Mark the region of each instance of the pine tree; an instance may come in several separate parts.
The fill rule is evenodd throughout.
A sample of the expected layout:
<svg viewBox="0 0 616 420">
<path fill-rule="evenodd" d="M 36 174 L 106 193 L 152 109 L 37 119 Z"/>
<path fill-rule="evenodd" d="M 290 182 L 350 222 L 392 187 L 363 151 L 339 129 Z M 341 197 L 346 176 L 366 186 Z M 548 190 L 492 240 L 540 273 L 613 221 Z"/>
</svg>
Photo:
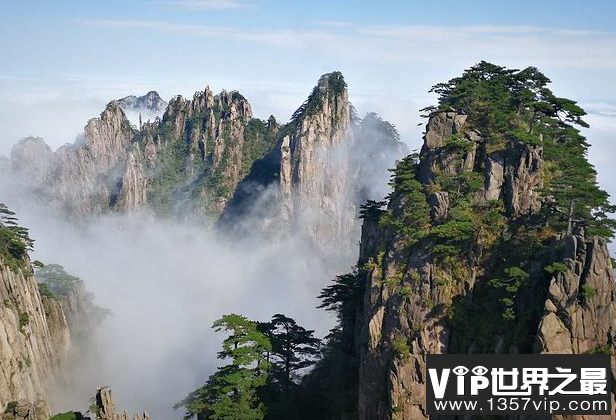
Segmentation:
<svg viewBox="0 0 616 420">
<path fill-rule="evenodd" d="M 218 354 L 218 358 L 222 360 L 230 360 L 230 364 L 220 367 L 208 380 L 205 385 L 188 395 L 184 400 L 177 404 L 174 408 L 185 407 L 186 411 L 185 418 L 190 418 L 196 415 L 201 419 L 224 420 L 263 420 L 266 410 L 257 393 L 259 389 L 265 385 L 267 381 L 269 366 L 267 356 L 272 350 L 271 344 L 266 336 L 257 329 L 257 324 L 241 315 L 229 314 L 214 322 L 213 327 L 217 332 L 224 332 L 229 335 L 223 342 L 222 350 Z"/>
<path fill-rule="evenodd" d="M 295 320 L 284 315 L 275 313 L 270 322 L 260 324 L 259 328 L 269 339 L 272 345 L 272 351 L 270 355 L 270 359 L 273 375 L 283 386 L 288 391 L 290 386 L 294 381 L 294 376 L 297 371 L 304 369 L 314 364 L 315 358 L 319 353 L 320 340 L 313 336 L 314 330 L 308 330 L 297 324 Z"/>
<path fill-rule="evenodd" d="M 543 146 L 543 156 L 550 172 L 543 190 L 544 200 L 543 213 L 548 223 L 557 230 L 571 233 L 573 224 L 584 224 L 589 226 L 590 232 L 609 238 L 613 237 L 616 223 L 608 217 L 616 208 L 610 203 L 608 194 L 598 186 L 594 167 L 588 162 L 587 155 L 589 145 L 577 127 L 589 127 L 583 119 L 586 113 L 574 100 L 558 97 L 547 87 L 551 81 L 536 68 L 530 67 L 523 70 L 509 69 L 483 61 L 464 72 L 462 76 L 434 86 L 431 91 L 439 95 L 438 106 L 425 108 L 428 112 L 448 110 L 452 108 L 467 115 L 473 126 L 480 130 L 489 143 L 519 142 Z"/>
<path fill-rule="evenodd" d="M 12 269 L 25 268 L 26 262 L 27 252 L 33 250 L 34 241 L 30 238 L 28 229 L 22 226 L 18 225 L 18 220 L 15 215 L 4 203 L 0 203 L 0 257 L 7 260 L 6 261 Z"/>
</svg>

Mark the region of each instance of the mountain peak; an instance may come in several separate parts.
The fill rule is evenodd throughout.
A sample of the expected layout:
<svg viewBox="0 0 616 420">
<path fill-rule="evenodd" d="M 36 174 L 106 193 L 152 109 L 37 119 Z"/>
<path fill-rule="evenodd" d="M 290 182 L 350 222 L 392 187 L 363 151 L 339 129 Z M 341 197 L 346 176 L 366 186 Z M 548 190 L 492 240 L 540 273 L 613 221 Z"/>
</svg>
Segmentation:
<svg viewBox="0 0 616 420">
<path fill-rule="evenodd" d="M 340 94 L 346 91 L 347 85 L 343 75 L 340 71 L 335 71 L 328 73 L 324 74 L 319 78 L 318 85 L 319 89 L 326 89 L 330 91 L 335 94 Z"/>
<path fill-rule="evenodd" d="M 164 112 L 167 106 L 167 102 L 161 98 L 157 91 L 152 90 L 141 96 L 130 95 L 122 98 L 116 101 L 125 112 L 134 111 L 149 111 L 155 113 Z"/>
</svg>

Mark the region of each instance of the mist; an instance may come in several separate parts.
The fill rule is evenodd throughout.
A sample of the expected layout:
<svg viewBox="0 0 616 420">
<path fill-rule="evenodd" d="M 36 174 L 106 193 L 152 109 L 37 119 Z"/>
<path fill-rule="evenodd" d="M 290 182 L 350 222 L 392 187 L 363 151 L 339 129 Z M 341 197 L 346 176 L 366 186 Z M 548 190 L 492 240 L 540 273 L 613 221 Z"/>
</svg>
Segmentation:
<svg viewBox="0 0 616 420">
<path fill-rule="evenodd" d="M 112 213 L 102 216 L 94 216 L 78 223 L 36 200 L 31 194 L 46 188 L 44 182 L 15 173 L 16 178 L 0 180 L 0 197 L 18 216 L 21 224 L 29 228 L 35 243 L 32 259 L 63 265 L 67 272 L 84 280 L 87 289 L 95 295 L 95 303 L 113 313 L 96 330 L 91 342 L 76 347 L 73 355 L 63 367 L 68 383 L 51 397 L 52 411 L 86 410 L 98 386 L 110 386 L 114 392 L 117 408 L 131 413 L 146 409 L 155 419 L 180 418 L 184 412 L 172 410 L 173 405 L 204 383 L 220 362 L 216 357 L 224 337 L 211 329 L 212 323 L 223 314 L 240 313 L 254 320 L 267 321 L 273 314 L 282 313 L 297 320 L 304 328 L 316 330 L 316 337 L 324 337 L 337 321 L 333 315 L 319 308 L 318 293 L 337 275 L 350 271 L 358 256 L 359 229 L 358 208 L 349 204 L 358 199 L 347 192 L 339 205 L 348 209 L 342 212 L 355 227 L 343 242 L 326 244 L 335 252 L 323 252 L 314 241 L 310 230 L 332 214 L 324 214 L 309 206 L 302 208 L 297 229 L 281 228 L 285 224 L 273 219 L 273 228 L 263 229 L 276 193 L 273 186 L 261 192 L 252 212 L 241 220 L 244 235 L 228 235 L 212 227 L 213 223 L 175 218 L 158 219 L 147 213 Z M 347 174 L 347 188 L 362 181 L 361 196 L 379 195 L 369 198 L 382 199 L 386 191 L 388 173 L 385 169 L 394 165 L 392 154 L 374 154 L 380 132 L 371 125 L 355 135 L 355 143 L 347 142 L 343 152 L 335 147 L 328 158 L 334 162 L 351 160 L 356 167 L 375 172 L 370 178 L 364 172 Z"/>
<path fill-rule="evenodd" d="M 335 322 L 325 311 L 315 309 L 319 290 L 336 274 L 301 239 L 288 236 L 269 241 L 246 239 L 240 242 L 232 242 L 206 228 L 170 220 L 162 221 L 136 215 L 103 217 L 82 227 L 17 208 L 21 223 L 29 227 L 36 242 L 33 257 L 48 263 L 60 263 L 71 273 L 85 279 L 87 288 L 96 296 L 95 303 L 114 312 L 98 328 L 88 355 L 79 355 L 65 366 L 70 379 L 69 386 L 55 395 L 54 412 L 80 409 L 85 411 L 98 386 L 112 386 L 118 408 L 134 412 L 146 409 L 156 418 L 181 417 L 182 411 L 174 412 L 172 406 L 195 388 L 202 385 L 217 365 L 216 355 L 223 337 L 210 329 L 212 323 L 223 314 L 235 312 L 256 320 L 268 320 L 274 313 L 284 313 L 308 328 L 317 330 L 316 336 L 324 336 Z"/>
<path fill-rule="evenodd" d="M 280 191 L 273 185 L 258 193 L 249 213 L 233 223 L 240 225 L 242 234 L 237 235 L 233 226 L 223 233 L 212 221 L 181 219 L 185 209 L 179 208 L 174 218 L 155 218 L 150 212 L 125 214 L 114 212 L 77 221 L 38 199 L 37 195 L 54 198 L 47 174 L 53 164 L 34 174 L 32 165 L 20 166 L 13 163 L 10 175 L 0 179 L 0 199 L 18 214 L 20 224 L 30 228 L 30 236 L 37 242 L 30 258 L 63 265 L 67 272 L 84 280 L 88 291 L 94 294 L 96 304 L 113 312 L 98 326 L 89 343 L 75 343 L 75 351 L 62 368 L 68 383 L 51 396 L 52 411 L 86 410 L 98 387 L 111 386 L 117 407 L 130 413 L 146 410 L 156 419 L 181 418 L 184 412 L 172 410 L 173 405 L 204 383 L 221 362 L 215 358 L 224 337 L 211 329 L 212 323 L 225 313 L 240 313 L 251 319 L 265 321 L 278 312 L 289 316 L 322 339 L 336 323 L 335 316 L 317 308 L 319 292 L 336 276 L 350 271 L 357 260 L 359 237 L 358 206 L 367 199 L 381 200 L 387 193 L 388 169 L 407 153 L 392 125 L 371 114 L 351 129 L 348 138 L 340 145 L 322 151 L 322 182 L 337 191 L 322 208 L 314 204 L 325 197 L 307 196 L 300 204 L 293 224 L 285 225 L 275 204 Z M 326 244 L 327 251 L 314 239 L 333 226 L 344 234 Z M 138 125 L 139 110 L 126 113 L 133 125 Z"/>
</svg>

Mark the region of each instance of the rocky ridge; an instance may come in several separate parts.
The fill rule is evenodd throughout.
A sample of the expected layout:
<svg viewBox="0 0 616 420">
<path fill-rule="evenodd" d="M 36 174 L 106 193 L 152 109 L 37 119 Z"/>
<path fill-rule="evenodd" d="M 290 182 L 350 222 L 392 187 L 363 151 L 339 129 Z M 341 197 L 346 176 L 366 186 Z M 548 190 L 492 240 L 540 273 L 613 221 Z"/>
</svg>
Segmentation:
<svg viewBox="0 0 616 420">
<path fill-rule="evenodd" d="M 121 413 L 117 413 L 111 390 L 109 387 L 98 388 L 95 398 L 96 412 L 96 420 L 129 420 L 128 412 L 124 411 Z M 150 420 L 149 414 L 145 411 L 142 413 L 135 413 L 132 420 Z"/>
<path fill-rule="evenodd" d="M 168 105 L 166 101 L 164 101 L 156 91 L 151 91 L 142 96 L 130 95 L 117 100 L 120 107 L 127 113 L 132 111 L 137 112 L 144 112 L 156 115 L 164 113 Z"/>
<path fill-rule="evenodd" d="M 484 293 L 494 293 L 495 283 L 489 281 L 495 269 L 484 254 L 491 240 L 488 228 L 477 230 L 469 254 L 470 265 L 460 265 L 438 258 L 438 238 L 419 239 L 421 246 L 408 246 L 408 240 L 377 219 L 365 218 L 363 226 L 359 264 L 365 295 L 358 314 L 359 331 L 356 340 L 359 356 L 359 418 L 363 420 L 418 419 L 428 418 L 425 409 L 425 355 L 453 353 L 583 353 L 591 351 L 614 351 L 614 330 L 616 326 L 616 288 L 611 260 L 604 239 L 588 233 L 581 225 L 573 233 L 554 236 L 547 254 L 537 254 L 528 265 L 532 269 L 520 275 L 529 289 L 518 293 L 513 299 L 524 304 L 515 318 L 509 314 L 515 336 L 488 332 L 485 319 L 501 315 L 490 315 L 482 305 Z M 449 221 L 451 190 L 438 188 L 454 177 L 476 180 L 477 187 L 472 196 L 473 205 L 483 208 L 503 202 L 504 224 L 531 218 L 541 212 L 542 204 L 539 193 L 544 181 L 542 147 L 510 141 L 495 150 L 491 149 L 482 134 L 467 123 L 466 116 L 453 110 L 431 114 L 415 174 L 426 194 L 426 205 L 431 217 L 425 222 L 437 227 Z M 405 220 L 409 202 L 408 193 L 394 193 L 386 211 L 396 220 Z M 468 325 L 474 323 L 486 329 L 485 337 Z M 484 318 L 463 318 L 474 311 Z"/>
<path fill-rule="evenodd" d="M 195 204 L 189 211 L 218 214 L 252 161 L 267 149 L 267 130 L 264 123 L 253 118 L 249 103 L 236 92 L 225 92 L 215 95 L 208 88 L 202 92 L 197 92 L 190 101 L 178 96 L 171 100 L 162 119 L 144 123 L 140 130 L 132 127 L 122 108 L 122 102 L 112 101 L 99 117 L 89 121 L 84 129 L 84 136 L 73 144 L 67 144 L 54 153 L 40 140 L 24 139 L 13 148 L 10 176 L 14 184 L 21 185 L 39 198 L 52 203 L 53 208 L 80 220 L 114 210 L 124 212 L 142 210 L 155 214 L 168 214 L 183 208 L 185 204 Z M 36 181 L 32 186 L 31 173 L 37 174 Z M 252 137 L 244 142 L 244 130 Z"/>
<path fill-rule="evenodd" d="M 277 143 L 273 150 L 261 160 L 257 161 L 246 178 L 238 186 L 233 198 L 222 214 L 221 221 L 228 228 L 235 228 L 242 219 L 257 220 L 269 231 L 302 233 L 318 247 L 332 254 L 350 253 L 359 227 L 356 218 L 358 206 L 368 197 L 374 198 L 385 192 L 387 168 L 406 153 L 406 147 L 399 140 L 395 127 L 370 113 L 363 121 L 356 117 L 349 101 L 347 86 L 341 73 L 335 72 L 323 75 L 307 100 L 293 115 L 290 123 L 280 128 Z M 370 177 L 362 177 L 366 169 L 370 167 Z"/>
<path fill-rule="evenodd" d="M 189 99 L 177 96 L 170 100 L 163 116 L 136 128 L 129 123 L 124 110 L 137 100 L 112 101 L 100 116 L 89 121 L 80 140 L 52 152 L 41 139 L 24 139 L 15 146 L 12 153 L 10 176 L 13 184 L 30 193 L 32 197 L 77 220 L 86 220 L 112 211 L 124 213 L 139 212 L 155 216 L 170 216 L 183 218 L 220 217 L 223 225 L 235 227 L 244 223 L 254 229 L 255 221 L 269 232 L 302 231 L 318 245 L 340 243 L 347 251 L 353 247 L 359 228 L 356 218 L 357 206 L 368 197 L 384 194 L 388 168 L 407 152 L 394 127 L 374 114 L 368 114 L 363 121 L 355 116 L 342 73 L 334 72 L 322 76 L 306 102 L 295 112 L 290 123 L 280 126 L 272 116 L 266 122 L 253 117 L 251 106 L 240 93 L 223 91 L 216 95 L 208 88 Z"/>
</svg>

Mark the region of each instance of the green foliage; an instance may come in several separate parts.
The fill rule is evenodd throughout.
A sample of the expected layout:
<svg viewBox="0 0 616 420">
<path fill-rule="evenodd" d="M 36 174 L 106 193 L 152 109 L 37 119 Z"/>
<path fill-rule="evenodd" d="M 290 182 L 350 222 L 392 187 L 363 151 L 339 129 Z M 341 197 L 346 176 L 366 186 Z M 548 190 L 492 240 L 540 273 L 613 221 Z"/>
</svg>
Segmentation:
<svg viewBox="0 0 616 420">
<path fill-rule="evenodd" d="M 14 212 L 9 209 L 6 205 L 0 202 L 0 258 L 12 271 L 17 271 L 21 269 L 27 269 L 28 265 L 28 251 L 32 251 L 34 242 L 29 236 L 28 229 L 18 225 Z"/>
<path fill-rule="evenodd" d="M 607 354 L 611 355 L 612 354 L 612 350 L 610 346 L 611 345 L 605 344 L 607 345 L 600 346 L 592 349 L 584 353 L 587 354 Z"/>
<path fill-rule="evenodd" d="M 86 418 L 81 412 L 77 412 L 71 411 L 69 412 L 68 412 L 57 414 L 51 417 L 49 420 L 85 420 Z"/>
<path fill-rule="evenodd" d="M 46 297 L 55 299 L 55 296 L 51 290 L 48 284 L 44 283 L 37 283 L 39 293 L 42 297 Z"/>
<path fill-rule="evenodd" d="M 475 142 L 469 140 L 465 138 L 458 134 L 451 135 L 451 137 L 444 139 L 444 147 L 447 149 L 451 149 L 460 151 L 465 153 L 471 151 L 475 146 Z"/>
<path fill-rule="evenodd" d="M 391 344 L 392 351 L 395 357 L 403 360 L 411 356 L 410 348 L 404 335 L 401 334 L 396 336 L 393 340 Z"/>
<path fill-rule="evenodd" d="M 489 281 L 490 285 L 498 289 L 502 289 L 506 292 L 506 296 L 501 298 L 500 301 L 504 307 L 503 318 L 510 321 L 515 319 L 515 299 L 520 288 L 527 282 L 530 277 L 528 273 L 519 267 L 512 267 L 504 268 L 503 272 L 505 276 L 504 278 L 495 278 Z"/>
<path fill-rule="evenodd" d="M 273 349 L 268 337 L 258 330 L 256 323 L 236 314 L 226 315 L 214 322 L 213 327 L 217 332 L 223 332 L 227 334 L 227 338 L 223 342 L 222 349 L 218 354 L 218 358 L 222 360 L 229 360 L 230 363 L 219 368 L 208 380 L 205 385 L 188 395 L 184 400 L 177 404 L 175 408 L 183 407 L 187 410 L 185 417 L 190 418 L 198 414 L 203 419 L 230 420 L 260 420 L 264 418 L 266 410 L 257 393 L 259 389 L 267 383 L 269 364 L 267 356 Z"/>
<path fill-rule="evenodd" d="M 314 330 L 307 330 L 303 327 L 297 324 L 296 321 L 281 314 L 275 314 L 272 318 L 270 322 L 258 324 L 258 328 L 269 340 L 272 346 L 270 358 L 274 374 L 274 379 L 278 380 L 288 387 L 289 384 L 294 381 L 294 373 L 315 364 L 315 358 L 318 354 L 321 341 L 313 336 Z"/>
<path fill-rule="evenodd" d="M 307 330 L 292 319 L 281 314 L 275 314 L 270 322 L 258 324 L 258 329 L 270 340 L 272 347 L 268 360 L 271 364 L 267 385 L 261 389 L 259 394 L 261 399 L 267 408 L 267 419 L 281 419 L 287 417 L 294 407 L 299 384 L 300 372 L 314 365 L 320 353 L 321 340 L 314 338 L 314 330 Z"/>
<path fill-rule="evenodd" d="M 51 293 L 60 296 L 66 296 L 73 290 L 75 283 L 79 281 L 79 277 L 74 276 L 69 274 L 65 271 L 64 267 L 58 264 L 47 264 L 47 265 L 36 270 L 35 276 L 39 284 L 39 289 L 41 291 L 41 286 L 49 289 Z M 40 283 L 45 283 L 42 286 Z"/>
<path fill-rule="evenodd" d="M 418 167 L 418 156 L 415 154 L 411 154 L 399 162 L 396 168 L 392 172 L 390 184 L 394 190 L 388 198 L 392 200 L 403 198 L 402 214 L 394 215 L 390 209 L 380 217 L 380 224 L 385 227 L 396 231 L 399 236 L 404 237 L 409 248 L 416 244 L 419 240 L 423 238 L 430 226 L 430 207 L 428 203 L 421 184 L 417 179 Z"/>
<path fill-rule="evenodd" d="M 19 315 L 19 327 L 20 331 L 24 331 L 23 330 L 30 322 L 30 317 L 28 313 L 24 312 L 20 312 Z"/>
<path fill-rule="evenodd" d="M 248 174 L 254 162 L 262 158 L 271 151 L 276 142 L 279 127 L 275 119 L 272 115 L 267 122 L 259 119 L 254 118 L 249 121 L 244 131 L 244 143 L 242 155 L 242 165 L 240 177 L 242 178 Z"/>
<path fill-rule="evenodd" d="M 464 72 L 462 76 L 434 86 L 431 90 L 439 95 L 438 107 L 428 107 L 426 111 L 446 110 L 452 107 L 466 114 L 473 125 L 480 130 L 485 138 L 489 139 L 485 149 L 492 149 L 492 143 L 497 143 L 500 149 L 503 142 L 520 142 L 525 144 L 543 146 L 543 157 L 551 170 L 543 192 L 546 210 L 545 215 L 557 229 L 564 229 L 570 221 L 585 221 L 590 224 L 591 232 L 608 238 L 612 237 L 616 224 L 608 215 L 616 209 L 609 202 L 607 193 L 598 187 L 595 170 L 587 158 L 588 143 L 576 127 L 589 127 L 582 118 L 587 113 L 572 100 L 555 96 L 548 87 L 550 80 L 533 66 L 522 70 L 508 69 L 483 61 Z"/>
<path fill-rule="evenodd" d="M 357 327 L 357 315 L 361 312 L 364 289 L 364 277 L 371 269 L 365 267 L 348 274 L 336 277 L 331 285 L 322 290 L 320 297 L 322 303 L 320 307 L 336 313 L 339 323 L 326 338 L 326 343 L 321 348 L 321 357 L 311 371 L 304 376 L 297 393 L 294 406 L 283 415 L 270 419 L 291 420 L 300 419 L 304 420 L 336 418 L 358 418 L 357 401 L 359 378 L 359 358 L 353 333 Z M 373 264 L 380 265 L 384 254 L 379 254 Z"/>
<path fill-rule="evenodd" d="M 558 273 L 562 273 L 567 272 L 568 268 L 565 263 L 556 262 L 549 265 L 544 268 L 545 271 L 551 274 Z"/>
<path fill-rule="evenodd" d="M 89 413 L 98 418 L 100 415 L 100 409 L 98 403 L 97 405 L 96 397 L 92 397 L 89 399 L 89 403 L 87 413 Z"/>
<path fill-rule="evenodd" d="M 365 220 L 379 222 L 380 218 L 385 212 L 382 208 L 387 204 L 386 201 L 381 201 L 367 200 L 367 202 L 360 206 L 359 218 Z"/>
<path fill-rule="evenodd" d="M 336 97 L 343 93 L 347 86 L 347 85 L 341 72 L 332 72 L 322 76 L 317 85 L 304 103 L 296 110 L 292 116 L 290 125 L 295 127 L 298 121 L 302 119 L 303 117 L 313 115 L 321 109 L 328 94 L 334 97 Z"/>
<path fill-rule="evenodd" d="M 340 318 L 342 318 L 353 315 L 361 301 L 364 289 L 361 283 L 357 271 L 338 276 L 334 280 L 333 284 L 324 288 L 318 297 L 323 302 L 317 307 L 324 308 L 329 311 L 336 312 Z"/>
<path fill-rule="evenodd" d="M 403 286 L 398 293 L 400 296 L 405 297 L 409 297 L 412 293 L 412 291 L 410 287 L 408 286 Z"/>
<path fill-rule="evenodd" d="M 5 413 L 10 413 L 14 411 L 17 407 L 18 406 L 18 402 L 16 401 L 11 401 L 7 403 L 7 406 L 5 410 Z"/>
<path fill-rule="evenodd" d="M 244 120 L 242 149 L 237 151 L 239 139 L 232 137 L 230 124 L 221 124 L 222 132 L 216 134 L 216 138 L 209 136 L 202 141 L 195 142 L 191 132 L 207 133 L 211 124 L 218 128 L 221 120 L 227 117 L 230 111 L 229 104 L 220 105 L 216 104 L 213 108 L 213 120 L 209 121 L 209 115 L 195 113 L 186 121 L 187 128 L 179 134 L 179 138 L 174 138 L 174 119 L 164 119 L 157 131 L 158 141 L 166 145 L 157 155 L 155 167 L 149 175 L 148 200 L 158 214 L 168 216 L 180 212 L 203 211 L 217 217 L 222 202 L 231 198 L 236 184 L 249 173 L 253 164 L 272 150 L 276 143 L 279 127 L 273 116 L 267 121 L 256 119 Z M 222 152 L 219 156 L 214 154 L 214 146 L 216 142 L 221 142 Z M 241 95 L 234 91 L 231 98 L 236 101 L 241 101 Z M 235 166 L 239 168 L 237 177 L 234 170 Z"/>
<path fill-rule="evenodd" d="M 597 291 L 591 286 L 587 284 L 583 284 L 580 289 L 582 295 L 586 301 L 592 300 L 596 295 Z"/>
</svg>

